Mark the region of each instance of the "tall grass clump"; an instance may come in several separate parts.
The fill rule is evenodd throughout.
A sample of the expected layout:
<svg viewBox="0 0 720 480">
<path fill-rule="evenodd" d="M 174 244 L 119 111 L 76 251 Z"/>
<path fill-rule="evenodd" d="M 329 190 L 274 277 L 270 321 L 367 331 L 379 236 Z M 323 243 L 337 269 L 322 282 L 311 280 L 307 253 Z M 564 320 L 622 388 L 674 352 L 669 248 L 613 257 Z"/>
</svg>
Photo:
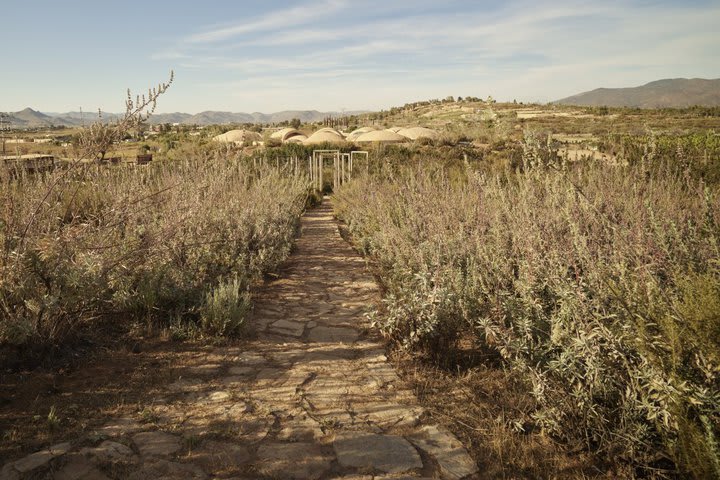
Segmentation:
<svg viewBox="0 0 720 480">
<path fill-rule="evenodd" d="M 200 308 L 200 318 L 202 330 L 217 336 L 228 336 L 239 332 L 243 326 L 246 314 L 250 306 L 250 296 L 248 291 L 243 289 L 242 283 L 237 278 L 230 281 L 223 281 L 212 290 L 206 293 L 205 299 Z"/>
<path fill-rule="evenodd" d="M 223 335 L 238 332 L 248 302 L 247 291 L 263 274 L 274 269 L 290 252 L 298 218 L 304 208 L 308 193 L 305 182 L 268 171 L 257 172 L 239 159 L 211 154 L 135 167 L 110 167 L 79 163 L 66 170 L 3 179 L 0 194 L 0 346 L 4 351 L 43 351 L 60 345 L 82 326 L 93 326 L 98 319 L 112 317 L 128 324 L 139 321 L 161 325 L 177 319 L 197 325 L 207 333 Z"/>
<path fill-rule="evenodd" d="M 529 145 L 522 169 L 488 177 L 467 169 L 464 174 L 451 176 L 443 169 L 409 167 L 388 177 L 366 177 L 342 188 L 336 195 L 337 214 L 345 220 L 358 246 L 377 260 L 387 292 L 384 309 L 376 318 L 377 325 L 401 345 L 447 359 L 457 347 L 471 341 L 478 350 L 495 352 L 505 366 L 527 385 L 535 400 L 534 421 L 543 431 L 569 443 L 635 466 L 641 475 L 673 467 L 696 478 L 720 477 L 720 240 L 720 192 L 684 171 L 661 164 L 612 167 L 598 163 L 554 164 L 549 155 L 533 154 Z"/>
</svg>

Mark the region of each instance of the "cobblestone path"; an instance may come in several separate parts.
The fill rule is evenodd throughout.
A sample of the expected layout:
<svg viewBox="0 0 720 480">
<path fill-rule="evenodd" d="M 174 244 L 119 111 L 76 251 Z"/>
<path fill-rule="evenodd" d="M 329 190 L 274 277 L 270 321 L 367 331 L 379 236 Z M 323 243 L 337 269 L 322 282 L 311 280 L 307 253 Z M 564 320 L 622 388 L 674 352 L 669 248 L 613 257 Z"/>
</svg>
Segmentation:
<svg viewBox="0 0 720 480">
<path fill-rule="evenodd" d="M 198 357 L 197 363 L 179 370 L 172 383 L 158 387 L 162 393 L 138 418 L 114 418 L 89 437 L 56 445 L 3 466 L 0 480 L 29 478 L 88 479 L 193 479 L 216 478 L 259 479 L 335 479 L 479 478 L 476 465 L 453 434 L 429 420 L 386 359 L 382 343 L 370 333 L 364 314 L 379 300 L 379 290 L 364 261 L 341 237 L 328 200 L 320 207 L 310 211 L 302 218 L 302 233 L 279 278 L 266 284 L 255 298 L 255 309 L 250 322 L 256 330 L 256 339 L 243 347 L 223 347 Z"/>
</svg>

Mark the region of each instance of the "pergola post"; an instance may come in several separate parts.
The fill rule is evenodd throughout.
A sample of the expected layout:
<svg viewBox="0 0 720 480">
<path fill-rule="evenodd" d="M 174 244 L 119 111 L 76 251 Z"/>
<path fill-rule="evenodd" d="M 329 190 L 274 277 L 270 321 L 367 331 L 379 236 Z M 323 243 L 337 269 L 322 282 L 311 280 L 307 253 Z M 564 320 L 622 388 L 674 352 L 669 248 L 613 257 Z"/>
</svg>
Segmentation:
<svg viewBox="0 0 720 480">
<path fill-rule="evenodd" d="M 323 189 L 323 176 L 324 174 L 323 169 L 324 163 L 322 155 L 321 155 L 318 160 L 319 160 L 319 180 L 318 189 L 321 193 Z"/>
<path fill-rule="evenodd" d="M 350 178 L 350 154 L 342 154 L 341 177 L 342 175 L 342 184 L 346 183 Z"/>
</svg>

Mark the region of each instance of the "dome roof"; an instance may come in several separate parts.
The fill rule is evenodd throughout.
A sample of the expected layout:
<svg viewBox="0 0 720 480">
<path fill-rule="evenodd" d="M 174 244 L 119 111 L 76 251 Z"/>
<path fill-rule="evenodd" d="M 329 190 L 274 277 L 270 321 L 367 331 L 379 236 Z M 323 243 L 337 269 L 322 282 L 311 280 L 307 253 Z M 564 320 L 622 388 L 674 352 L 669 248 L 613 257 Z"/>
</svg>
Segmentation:
<svg viewBox="0 0 720 480">
<path fill-rule="evenodd" d="M 220 135 L 215 136 L 213 139 L 215 141 L 227 143 L 250 143 L 254 141 L 261 141 L 262 137 L 258 133 L 245 130 L 231 130 Z"/>
<path fill-rule="evenodd" d="M 279 140 L 285 143 L 289 139 L 295 136 L 302 135 L 301 132 L 294 128 L 285 128 L 271 134 L 270 138 Z"/>
<path fill-rule="evenodd" d="M 390 143 L 399 143 L 407 141 L 407 138 L 390 131 L 384 130 L 379 131 L 374 131 L 365 133 L 356 138 L 355 141 L 359 143 L 371 142 Z"/>
<path fill-rule="evenodd" d="M 308 137 L 302 134 L 297 134 L 299 135 L 294 135 L 288 138 L 283 142 L 288 143 L 303 143 Z"/>
<path fill-rule="evenodd" d="M 321 129 L 314 133 L 302 143 L 307 144 L 338 143 L 344 143 L 345 140 L 340 133 L 335 130 L 331 129 Z"/>
<path fill-rule="evenodd" d="M 398 134 L 410 139 L 415 140 L 419 138 L 427 138 L 435 140 L 435 139 L 439 138 L 439 133 L 436 131 L 428 128 L 422 127 L 410 127 L 412 128 L 407 128 L 397 131 Z"/>
<path fill-rule="evenodd" d="M 326 132 L 331 133 L 344 137 L 342 133 L 336 129 L 329 127 L 324 127 L 315 132 L 315 133 Z"/>
<path fill-rule="evenodd" d="M 353 141 L 363 134 L 377 130 L 377 128 L 369 126 L 365 126 L 367 127 L 362 127 L 355 130 L 348 135 L 347 138 L 349 141 Z"/>
</svg>

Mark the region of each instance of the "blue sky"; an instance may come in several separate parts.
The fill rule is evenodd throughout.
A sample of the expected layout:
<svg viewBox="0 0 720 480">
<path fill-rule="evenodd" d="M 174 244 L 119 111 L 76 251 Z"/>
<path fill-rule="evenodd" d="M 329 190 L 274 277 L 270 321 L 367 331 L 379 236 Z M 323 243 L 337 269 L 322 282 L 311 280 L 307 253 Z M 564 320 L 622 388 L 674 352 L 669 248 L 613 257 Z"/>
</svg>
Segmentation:
<svg viewBox="0 0 720 480">
<path fill-rule="evenodd" d="M 689 77 L 720 78 L 720 0 L 692 1 L 549 1 L 361 0 L 240 1 L 176 0 L 172 2 L 73 0 L 4 0 L 0 5 L 0 111 L 14 111 L 29 106 L 45 111 L 95 110 L 122 111 L 127 87 L 140 92 L 166 78 L 173 68 L 177 81 L 160 101 L 157 112 L 218 110 L 271 112 L 288 109 L 348 110 L 386 108 L 411 101 L 449 96 L 492 96 L 500 100 L 549 101 L 598 87 L 636 86 L 660 78 Z"/>
</svg>

